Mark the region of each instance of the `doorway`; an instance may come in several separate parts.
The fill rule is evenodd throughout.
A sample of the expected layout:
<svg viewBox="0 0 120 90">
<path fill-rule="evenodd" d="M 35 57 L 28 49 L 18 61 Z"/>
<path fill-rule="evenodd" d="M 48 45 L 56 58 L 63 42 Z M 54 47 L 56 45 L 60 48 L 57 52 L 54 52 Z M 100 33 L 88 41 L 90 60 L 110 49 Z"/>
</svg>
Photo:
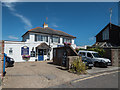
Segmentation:
<svg viewBox="0 0 120 90">
<path fill-rule="evenodd" d="M 44 54 L 43 49 L 38 49 L 38 61 L 43 61 L 44 59 Z"/>
</svg>

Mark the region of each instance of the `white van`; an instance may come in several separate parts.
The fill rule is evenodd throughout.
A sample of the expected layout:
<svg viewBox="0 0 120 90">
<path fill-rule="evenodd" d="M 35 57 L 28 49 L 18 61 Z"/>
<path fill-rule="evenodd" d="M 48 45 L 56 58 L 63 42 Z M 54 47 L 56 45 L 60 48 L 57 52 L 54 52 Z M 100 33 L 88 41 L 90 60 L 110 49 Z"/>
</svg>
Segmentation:
<svg viewBox="0 0 120 90">
<path fill-rule="evenodd" d="M 97 53 L 99 52 L 91 51 L 86 51 L 80 50 L 78 53 L 79 56 L 82 56 L 82 58 L 91 59 L 92 63 L 93 61 L 94 66 L 101 66 L 108 67 L 106 66 L 111 65 L 111 61 L 110 60 L 105 58 L 101 58 L 101 56 Z"/>
</svg>

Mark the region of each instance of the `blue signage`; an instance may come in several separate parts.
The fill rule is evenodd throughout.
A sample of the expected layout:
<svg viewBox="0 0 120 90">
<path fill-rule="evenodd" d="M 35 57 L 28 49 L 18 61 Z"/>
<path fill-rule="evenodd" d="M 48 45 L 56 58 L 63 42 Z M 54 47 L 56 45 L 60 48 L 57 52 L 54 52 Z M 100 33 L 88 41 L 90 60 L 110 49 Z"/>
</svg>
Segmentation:
<svg viewBox="0 0 120 90">
<path fill-rule="evenodd" d="M 63 47 L 65 45 L 57 45 L 57 47 Z"/>
<path fill-rule="evenodd" d="M 21 47 L 21 55 L 29 55 L 29 47 L 25 46 L 23 47 Z"/>
</svg>

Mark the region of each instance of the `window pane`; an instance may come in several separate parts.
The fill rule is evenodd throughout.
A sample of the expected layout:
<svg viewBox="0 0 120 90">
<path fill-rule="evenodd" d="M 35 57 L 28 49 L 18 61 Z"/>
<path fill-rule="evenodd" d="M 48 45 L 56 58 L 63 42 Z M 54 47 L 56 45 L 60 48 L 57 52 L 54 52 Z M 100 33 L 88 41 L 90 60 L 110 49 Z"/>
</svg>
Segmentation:
<svg viewBox="0 0 120 90">
<path fill-rule="evenodd" d="M 71 39 L 63 38 L 63 43 L 71 43 Z"/>
<path fill-rule="evenodd" d="M 11 47 L 9 50 L 9 53 L 10 55 L 13 54 L 13 51 Z"/>
<path fill-rule="evenodd" d="M 59 43 L 59 37 L 53 37 L 53 42 Z"/>
<path fill-rule="evenodd" d="M 92 57 L 91 53 L 87 53 L 87 57 Z"/>
<path fill-rule="evenodd" d="M 37 38 L 35 37 L 37 41 L 44 41 L 48 42 L 48 36 L 41 35 L 37 35 Z"/>
</svg>

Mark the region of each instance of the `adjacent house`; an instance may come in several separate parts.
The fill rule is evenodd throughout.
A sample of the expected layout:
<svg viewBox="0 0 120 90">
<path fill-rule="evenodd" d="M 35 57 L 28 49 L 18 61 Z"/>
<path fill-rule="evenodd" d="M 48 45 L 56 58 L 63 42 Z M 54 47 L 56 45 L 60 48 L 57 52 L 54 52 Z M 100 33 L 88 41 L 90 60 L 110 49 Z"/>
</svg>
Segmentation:
<svg viewBox="0 0 120 90">
<path fill-rule="evenodd" d="M 104 27 L 96 36 L 96 43 L 92 46 L 106 47 L 116 47 L 120 46 L 120 26 L 115 25 L 111 23 L 110 23 Z"/>
<path fill-rule="evenodd" d="M 112 24 L 113 23 L 110 23 L 104 27 L 96 36 L 96 43 L 91 47 L 99 47 L 104 49 L 105 51 L 104 57 L 107 58 L 108 58 L 112 61 L 112 65 L 115 66 L 120 66 L 120 26 Z"/>
<path fill-rule="evenodd" d="M 56 30 L 53 29 L 48 27 L 48 24 L 45 24 L 44 22 L 43 27 L 37 27 L 27 31 L 23 36 L 22 34 L 22 41 L 5 41 L 4 44 L 5 42 L 4 49 L 5 47 L 4 51 L 7 55 L 15 60 L 15 62 L 21 62 L 25 61 L 23 57 L 23 55 L 30 55 L 29 61 L 33 61 L 38 60 L 38 61 L 47 60 L 52 60 L 53 56 L 53 48 L 60 47 L 62 47 L 63 46 L 65 42 L 70 43 L 71 43 L 71 45 L 74 49 L 76 48 L 76 44 L 74 42 L 75 37 L 62 31 Z"/>
</svg>

